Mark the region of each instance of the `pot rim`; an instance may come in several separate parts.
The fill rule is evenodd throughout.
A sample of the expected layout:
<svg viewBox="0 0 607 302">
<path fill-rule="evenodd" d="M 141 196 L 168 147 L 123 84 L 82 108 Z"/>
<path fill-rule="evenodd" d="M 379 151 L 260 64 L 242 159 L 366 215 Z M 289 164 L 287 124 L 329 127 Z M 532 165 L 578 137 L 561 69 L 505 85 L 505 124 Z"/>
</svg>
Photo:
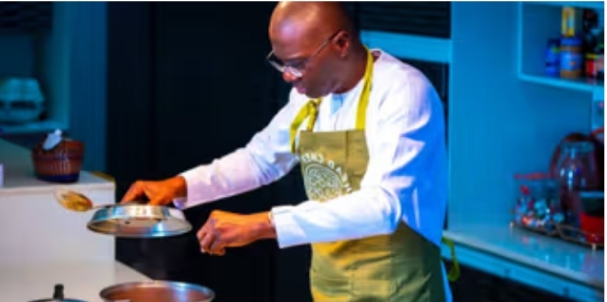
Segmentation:
<svg viewBox="0 0 607 302">
<path fill-rule="evenodd" d="M 180 288 L 194 290 L 204 293 L 208 297 L 203 300 L 197 301 L 194 302 L 209 302 L 215 299 L 215 292 L 211 289 L 205 286 L 200 285 L 196 284 L 177 281 L 159 280 L 151 280 L 147 281 L 138 281 L 121 283 L 109 286 L 105 288 L 100 291 L 99 296 L 106 302 L 112 302 L 117 300 L 111 300 L 107 298 L 109 294 L 117 290 L 123 290 L 133 288 L 145 288 L 147 287 L 152 288 L 163 287 L 176 288 L 174 287 Z"/>
</svg>

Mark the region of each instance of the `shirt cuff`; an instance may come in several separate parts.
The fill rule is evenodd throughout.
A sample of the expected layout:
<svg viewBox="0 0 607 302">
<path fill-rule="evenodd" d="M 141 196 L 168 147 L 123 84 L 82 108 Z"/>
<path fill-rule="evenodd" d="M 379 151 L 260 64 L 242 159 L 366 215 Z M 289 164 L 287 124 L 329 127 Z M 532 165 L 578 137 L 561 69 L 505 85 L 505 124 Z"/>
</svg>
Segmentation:
<svg viewBox="0 0 607 302">
<path fill-rule="evenodd" d="M 200 176 L 200 166 L 181 173 L 178 175 L 184 178 L 186 184 L 187 196 L 183 197 L 176 198 L 172 201 L 176 208 L 183 210 L 198 204 L 200 203 L 201 196 L 197 195 L 196 191 L 194 186 L 197 180 Z"/>
<path fill-rule="evenodd" d="M 293 206 L 278 206 L 271 209 L 274 226 L 276 233 L 278 245 L 281 249 L 307 243 L 307 240 L 304 232 L 295 221 L 292 211 Z"/>
<path fill-rule="evenodd" d="M 173 203 L 176 208 L 180 210 L 183 210 L 187 208 L 187 199 L 185 198 L 177 198 L 173 200 Z"/>
<path fill-rule="evenodd" d="M 204 179 L 205 174 L 210 172 L 208 170 L 213 168 L 211 165 L 199 166 L 178 174 L 185 179 L 187 196 L 185 197 L 178 197 L 173 200 L 173 204 L 178 208 L 183 210 L 184 209 L 208 202 L 219 197 L 211 182 L 206 186 L 206 190 L 201 190 L 200 185 Z M 217 194 L 214 197 L 213 193 Z"/>
</svg>

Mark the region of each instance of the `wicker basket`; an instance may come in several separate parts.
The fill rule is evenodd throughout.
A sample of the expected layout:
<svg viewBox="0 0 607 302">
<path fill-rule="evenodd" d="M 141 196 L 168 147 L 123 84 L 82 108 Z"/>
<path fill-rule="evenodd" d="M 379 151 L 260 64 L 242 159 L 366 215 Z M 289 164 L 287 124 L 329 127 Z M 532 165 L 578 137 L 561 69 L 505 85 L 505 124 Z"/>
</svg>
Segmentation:
<svg viewBox="0 0 607 302">
<path fill-rule="evenodd" d="M 32 149 L 32 156 L 36 177 L 41 180 L 45 181 L 63 183 L 72 183 L 78 181 L 82 165 L 84 153 L 84 144 L 77 141 L 64 138 L 59 144 L 52 149 L 45 151 L 42 147 L 43 142 L 41 142 Z"/>
</svg>

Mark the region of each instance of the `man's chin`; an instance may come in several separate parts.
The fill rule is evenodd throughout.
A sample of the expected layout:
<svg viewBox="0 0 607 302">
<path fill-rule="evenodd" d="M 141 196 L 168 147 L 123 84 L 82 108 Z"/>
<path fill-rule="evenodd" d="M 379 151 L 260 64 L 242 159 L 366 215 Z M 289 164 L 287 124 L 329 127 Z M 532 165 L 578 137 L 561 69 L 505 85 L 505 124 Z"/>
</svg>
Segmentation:
<svg viewBox="0 0 607 302">
<path fill-rule="evenodd" d="M 326 94 L 312 92 L 308 91 L 306 91 L 303 93 L 302 94 L 309 98 L 314 99 L 324 97 Z"/>
<path fill-rule="evenodd" d="M 304 95 L 309 98 L 310 98 L 314 99 L 323 97 L 326 95 L 328 95 L 328 93 L 324 94 L 320 92 L 310 91 L 301 87 L 295 86 L 294 87 L 295 89 L 299 94 Z"/>
</svg>

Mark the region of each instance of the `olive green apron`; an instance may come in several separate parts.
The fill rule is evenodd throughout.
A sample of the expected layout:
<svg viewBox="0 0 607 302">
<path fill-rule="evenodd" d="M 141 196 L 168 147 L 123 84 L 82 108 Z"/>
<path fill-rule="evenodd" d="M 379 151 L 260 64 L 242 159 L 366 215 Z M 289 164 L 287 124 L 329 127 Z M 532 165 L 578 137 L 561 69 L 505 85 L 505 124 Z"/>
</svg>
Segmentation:
<svg viewBox="0 0 607 302">
<path fill-rule="evenodd" d="M 354 240 L 312 244 L 312 263 L 310 271 L 311 290 L 314 301 L 355 301 L 442 302 L 446 300 L 441 267 L 441 255 L 439 247 L 424 238 L 401 221 L 395 232 L 389 235 L 383 235 Z M 328 132 L 312 132 L 317 115 L 317 110 L 320 100 L 312 100 L 303 108 L 295 119 L 291 129 L 291 142 L 293 150 L 299 154 L 306 192 L 309 199 L 322 202 L 358 190 L 368 165 L 368 152 L 364 130 L 367 105 L 370 93 L 373 63 L 373 56 L 369 51 L 363 89 L 358 106 L 356 125 L 354 130 Z M 308 117 L 307 129 L 300 131 L 299 144 L 295 147 L 295 134 L 301 124 Z"/>
</svg>

